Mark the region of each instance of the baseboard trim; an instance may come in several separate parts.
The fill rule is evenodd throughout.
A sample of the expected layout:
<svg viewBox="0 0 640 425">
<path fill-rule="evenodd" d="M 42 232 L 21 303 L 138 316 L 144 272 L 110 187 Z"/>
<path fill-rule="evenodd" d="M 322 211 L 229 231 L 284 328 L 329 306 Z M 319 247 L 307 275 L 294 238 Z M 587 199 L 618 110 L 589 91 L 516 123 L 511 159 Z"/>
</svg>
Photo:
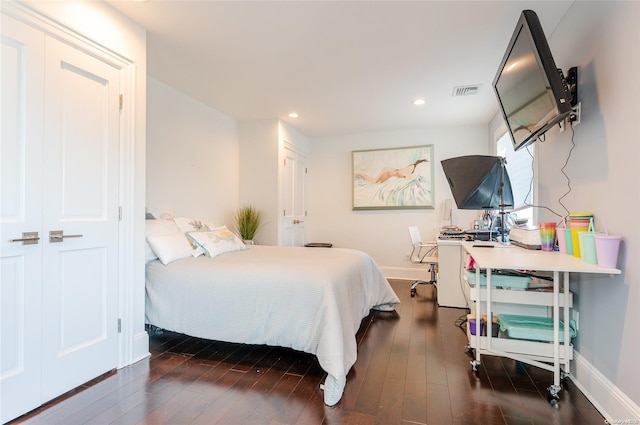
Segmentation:
<svg viewBox="0 0 640 425">
<path fill-rule="evenodd" d="M 150 356 L 149 347 L 149 334 L 145 331 L 136 334 L 133 339 L 133 351 L 132 360 L 131 364 L 135 363 L 141 360 Z"/>
<path fill-rule="evenodd" d="M 426 269 L 422 267 L 418 268 L 396 267 L 380 267 L 381 270 L 386 278 L 389 279 L 412 280 L 412 281 L 416 280 L 425 279 L 426 275 Z"/>
<path fill-rule="evenodd" d="M 640 407 L 627 396 L 615 385 L 600 372 L 588 361 L 576 351 L 574 351 L 574 360 L 570 377 L 573 382 L 594 406 L 605 418 L 608 423 L 640 423 L 638 422 L 628 422 L 629 420 L 636 421 L 640 420 Z"/>
</svg>

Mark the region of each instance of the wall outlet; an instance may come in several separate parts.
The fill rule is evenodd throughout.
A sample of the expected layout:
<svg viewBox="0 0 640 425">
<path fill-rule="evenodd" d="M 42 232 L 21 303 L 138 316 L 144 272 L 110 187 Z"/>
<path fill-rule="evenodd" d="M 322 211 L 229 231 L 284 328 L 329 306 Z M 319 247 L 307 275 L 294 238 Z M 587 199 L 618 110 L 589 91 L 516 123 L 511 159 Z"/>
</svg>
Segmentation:
<svg viewBox="0 0 640 425">
<path fill-rule="evenodd" d="M 576 309 L 572 310 L 572 319 L 575 323 L 576 329 L 577 332 L 579 329 L 579 313 Z"/>
</svg>

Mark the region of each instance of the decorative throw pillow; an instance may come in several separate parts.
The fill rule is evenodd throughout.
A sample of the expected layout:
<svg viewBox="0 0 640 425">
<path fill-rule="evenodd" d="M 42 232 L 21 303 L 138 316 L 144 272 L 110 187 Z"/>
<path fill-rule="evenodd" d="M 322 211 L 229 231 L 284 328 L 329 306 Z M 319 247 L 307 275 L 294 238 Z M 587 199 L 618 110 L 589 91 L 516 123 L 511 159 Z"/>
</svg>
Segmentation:
<svg viewBox="0 0 640 425">
<path fill-rule="evenodd" d="M 146 220 L 146 238 L 170 234 L 173 233 L 179 233 L 180 231 L 179 227 L 170 219 L 153 219 L 151 220 Z M 158 257 L 152 249 L 147 239 L 145 259 L 147 263 L 158 259 Z"/>
<path fill-rule="evenodd" d="M 155 208 L 151 207 L 147 207 L 146 212 L 146 214 L 151 216 L 156 219 L 168 220 L 172 220 L 175 216 L 175 214 L 173 210 L 169 209 Z"/>
<path fill-rule="evenodd" d="M 157 236 L 147 238 L 149 244 L 154 252 L 165 266 L 166 265 L 176 260 L 192 256 L 193 250 L 188 240 L 183 233 L 179 232 Z"/>
<path fill-rule="evenodd" d="M 209 257 L 215 257 L 222 254 L 230 252 L 239 251 L 247 249 L 244 243 L 232 232 L 225 228 L 211 231 L 199 232 L 191 232 L 187 233 L 188 237 L 205 251 L 205 255 Z"/>
<path fill-rule="evenodd" d="M 222 229 L 226 229 L 226 226 L 216 226 L 209 222 L 205 220 L 183 217 L 175 217 L 173 220 L 174 222 L 182 232 L 186 234 L 186 233 L 196 231 L 209 231 Z"/>
</svg>

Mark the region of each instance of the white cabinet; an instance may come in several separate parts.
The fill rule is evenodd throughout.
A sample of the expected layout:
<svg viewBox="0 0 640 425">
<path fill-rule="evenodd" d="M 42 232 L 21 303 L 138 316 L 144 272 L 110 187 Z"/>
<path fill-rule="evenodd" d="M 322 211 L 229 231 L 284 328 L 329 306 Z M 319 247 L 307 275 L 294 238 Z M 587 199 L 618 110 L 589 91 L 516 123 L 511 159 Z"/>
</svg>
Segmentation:
<svg viewBox="0 0 640 425">
<path fill-rule="evenodd" d="M 119 114 L 120 72 L 109 64 L 2 13 L 2 151 L 0 221 L 2 234 L 0 260 L 2 284 L 1 301 L 1 323 L 0 420 L 4 423 L 75 387 L 117 366 L 118 225 L 120 120 Z M 25 242 L 31 233 L 35 237 Z"/>
<path fill-rule="evenodd" d="M 437 293 L 438 305 L 446 307 L 467 308 L 467 302 L 463 288 L 464 283 L 461 277 L 461 271 L 464 266 L 462 252 L 461 241 L 452 239 L 438 239 L 438 286 Z"/>
</svg>

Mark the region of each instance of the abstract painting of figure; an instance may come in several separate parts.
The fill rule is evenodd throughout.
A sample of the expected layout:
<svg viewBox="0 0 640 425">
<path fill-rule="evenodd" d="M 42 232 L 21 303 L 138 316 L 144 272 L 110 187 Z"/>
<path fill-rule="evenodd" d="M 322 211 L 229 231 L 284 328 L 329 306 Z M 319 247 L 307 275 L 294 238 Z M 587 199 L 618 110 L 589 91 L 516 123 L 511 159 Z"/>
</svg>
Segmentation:
<svg viewBox="0 0 640 425">
<path fill-rule="evenodd" d="M 412 208 L 434 208 L 433 177 L 433 145 L 373 150 L 352 151 L 353 171 L 353 209 L 389 209 Z"/>
</svg>

